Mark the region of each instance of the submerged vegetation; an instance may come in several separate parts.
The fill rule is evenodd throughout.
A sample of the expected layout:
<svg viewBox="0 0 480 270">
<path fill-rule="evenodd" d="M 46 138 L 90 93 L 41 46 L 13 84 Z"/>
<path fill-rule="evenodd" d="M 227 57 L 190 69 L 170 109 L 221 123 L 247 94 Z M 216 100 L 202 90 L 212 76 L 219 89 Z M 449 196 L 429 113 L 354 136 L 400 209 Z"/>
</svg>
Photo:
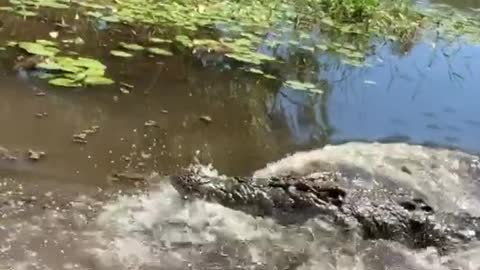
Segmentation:
<svg viewBox="0 0 480 270">
<path fill-rule="evenodd" d="M 35 16 L 44 8 L 63 9 L 75 9 L 78 15 L 106 24 L 150 28 L 150 36 L 139 39 L 137 43 L 121 42 L 109 52 L 112 56 L 130 58 L 138 54 L 165 56 L 188 52 L 196 56 L 210 55 L 211 62 L 224 65 L 241 65 L 245 71 L 270 79 L 277 78 L 293 89 L 303 90 L 318 93 L 315 82 L 303 82 L 290 78 L 279 78 L 275 68 L 289 63 L 290 58 L 316 58 L 320 56 L 335 57 L 347 65 L 358 66 L 368 65 L 368 56 L 374 49 L 374 45 L 381 41 L 397 42 L 401 44 L 409 44 L 422 28 L 435 25 L 438 19 L 434 14 L 416 9 L 410 1 L 404 0 L 301 0 L 297 1 L 275 0 L 242 0 L 236 1 L 214 0 L 203 1 L 191 0 L 159 1 L 153 0 L 117 0 L 113 1 L 57 0 L 9 0 L 10 5 L 0 8 L 24 17 Z M 52 57 L 58 53 L 53 45 L 36 43 L 23 43 L 19 46 L 31 54 Z M 67 86 L 84 85 L 92 81 L 84 79 L 86 70 L 78 74 L 50 80 L 51 84 L 60 82 Z M 450 25 L 448 30 L 459 30 L 458 22 Z M 473 31 L 477 25 L 463 27 L 466 32 Z M 64 64 L 50 59 L 51 66 Z M 103 73 L 93 74 L 98 77 L 103 77 Z M 72 68 L 59 69 L 64 72 Z M 101 83 L 107 83 L 109 79 L 104 79 Z"/>
</svg>

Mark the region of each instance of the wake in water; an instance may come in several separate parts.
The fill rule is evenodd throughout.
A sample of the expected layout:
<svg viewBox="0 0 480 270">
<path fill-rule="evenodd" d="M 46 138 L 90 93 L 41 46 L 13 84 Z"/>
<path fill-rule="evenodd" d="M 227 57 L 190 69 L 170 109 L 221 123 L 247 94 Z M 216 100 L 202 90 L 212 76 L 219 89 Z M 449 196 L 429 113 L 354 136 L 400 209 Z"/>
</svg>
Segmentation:
<svg viewBox="0 0 480 270">
<path fill-rule="evenodd" d="M 211 203 L 200 201 L 184 201 L 166 179 L 158 178 L 148 192 L 135 195 L 123 195 L 108 199 L 100 199 L 87 196 L 77 197 L 73 202 L 61 203 L 62 199 L 54 194 L 47 194 L 51 200 L 57 200 L 56 206 L 45 209 L 26 208 L 29 202 L 8 204 L 8 212 L 4 211 L 4 225 L 0 229 L 0 239 L 7 239 L 0 243 L 0 269 L 9 267 L 13 269 L 139 269 L 298 269 L 303 270 L 312 269 L 440 269 L 480 269 L 480 245 L 473 243 L 468 249 L 446 257 L 440 257 L 435 249 L 413 251 L 387 241 L 365 241 L 354 235 L 346 235 L 319 218 L 310 220 L 299 226 L 281 226 L 268 219 L 258 218 Z M 383 185 L 391 188 L 400 187 L 414 189 L 423 194 L 438 207 L 453 211 L 461 209 L 477 215 L 478 180 L 478 158 L 461 152 L 433 149 L 403 144 L 375 144 L 351 143 L 343 145 L 326 147 L 320 150 L 294 154 L 255 172 L 255 176 L 266 176 L 290 173 L 299 174 L 309 174 L 319 170 L 340 169 L 350 174 L 356 185 Z M 204 167 L 204 173 L 217 174 L 212 168 Z M 4 190 L 12 191 L 11 182 L 4 184 Z M 0 198 L 14 195 L 5 191 Z M 37 196 L 40 201 L 44 196 Z"/>
</svg>

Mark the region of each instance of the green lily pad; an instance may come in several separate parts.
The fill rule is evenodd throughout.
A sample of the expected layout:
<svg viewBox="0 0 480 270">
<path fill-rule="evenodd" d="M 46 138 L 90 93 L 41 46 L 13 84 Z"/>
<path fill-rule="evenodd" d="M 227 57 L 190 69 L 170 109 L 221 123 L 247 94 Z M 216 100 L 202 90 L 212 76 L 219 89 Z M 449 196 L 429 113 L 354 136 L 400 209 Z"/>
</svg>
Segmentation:
<svg viewBox="0 0 480 270">
<path fill-rule="evenodd" d="M 273 75 L 269 74 L 264 74 L 263 76 L 268 79 L 276 79 L 278 78 Z"/>
<path fill-rule="evenodd" d="M 6 45 L 6 46 L 10 47 L 14 47 L 18 45 L 18 42 L 14 41 L 8 41 Z"/>
<path fill-rule="evenodd" d="M 36 65 L 36 67 L 40 69 L 51 70 L 63 70 L 62 66 L 55 62 L 48 59 L 47 60 Z"/>
<path fill-rule="evenodd" d="M 76 59 L 77 60 L 73 63 L 75 66 L 84 67 L 90 69 L 95 69 L 102 70 L 106 69 L 106 66 L 99 61 L 91 58 L 81 57 L 80 57 Z"/>
<path fill-rule="evenodd" d="M 40 6 L 54 8 L 61 9 L 65 9 L 69 8 L 69 6 L 65 4 L 54 1 L 42 0 L 44 1 L 39 1 L 38 3 Z"/>
<path fill-rule="evenodd" d="M 306 82 L 302 82 L 298 81 L 289 80 L 283 83 L 290 88 L 296 90 L 306 91 L 315 93 L 319 93 L 320 94 L 324 92 L 316 87 L 314 84 Z"/>
<path fill-rule="evenodd" d="M 336 24 L 335 23 L 331 17 L 325 17 L 320 20 L 322 23 L 332 27 Z"/>
<path fill-rule="evenodd" d="M 149 37 L 149 41 L 152 43 L 162 44 L 163 43 L 172 43 L 172 40 L 159 38 L 154 37 L 151 37 L 150 39 Z"/>
<path fill-rule="evenodd" d="M 29 53 L 34 55 L 47 56 L 53 56 L 59 52 L 60 50 L 54 47 L 45 46 L 41 44 L 30 42 L 20 42 L 19 41 L 18 46 L 23 49 Z"/>
<path fill-rule="evenodd" d="M 87 78 L 87 76 L 84 72 L 80 72 L 78 73 L 70 73 L 64 74 L 64 77 L 80 83 L 83 81 Z"/>
<path fill-rule="evenodd" d="M 103 14 L 101 12 L 97 11 L 88 11 L 84 13 L 86 14 L 84 15 L 90 16 L 96 18 L 100 18 Z"/>
<path fill-rule="evenodd" d="M 27 17 L 32 17 L 37 15 L 37 13 L 32 11 L 26 10 L 16 10 L 15 13 L 22 16 Z"/>
<path fill-rule="evenodd" d="M 41 79 L 51 79 L 55 77 L 55 75 L 48 73 L 39 73 L 36 77 L 40 78 Z"/>
<path fill-rule="evenodd" d="M 144 47 L 140 45 L 136 44 L 121 42 L 118 44 L 123 48 L 129 50 L 137 51 L 144 50 Z"/>
<path fill-rule="evenodd" d="M 74 39 L 66 39 L 62 40 L 62 42 L 68 44 L 82 45 L 86 42 L 80 37 L 78 37 Z"/>
<path fill-rule="evenodd" d="M 35 43 L 40 44 L 46 46 L 53 46 L 53 47 L 57 46 L 57 43 L 52 41 L 41 39 L 39 39 L 35 41 Z"/>
<path fill-rule="evenodd" d="M 257 65 L 261 65 L 261 61 L 257 58 L 255 58 L 250 55 L 244 55 L 236 53 L 229 53 L 224 55 L 227 57 L 241 62 Z"/>
<path fill-rule="evenodd" d="M 263 75 L 265 73 L 261 70 L 256 68 L 250 68 L 246 70 L 251 73 Z"/>
<path fill-rule="evenodd" d="M 119 50 L 112 50 L 111 49 L 110 54 L 114 56 L 126 58 L 133 57 L 133 55 L 127 52 Z"/>
<path fill-rule="evenodd" d="M 102 16 L 101 18 L 102 20 L 107 22 L 116 23 L 120 22 L 120 18 L 117 16 L 113 15 L 111 16 Z"/>
<path fill-rule="evenodd" d="M 193 45 L 198 46 L 203 46 L 212 47 L 216 46 L 220 44 L 221 43 L 215 40 L 209 39 L 194 39 L 193 41 Z"/>
<path fill-rule="evenodd" d="M 88 69 L 83 72 L 86 76 L 90 76 L 101 77 L 105 75 L 105 69 L 97 69 L 91 68 L 89 69 Z"/>
<path fill-rule="evenodd" d="M 159 48 L 153 47 L 149 48 L 148 47 L 147 51 L 153 54 L 165 56 L 172 56 L 173 54 L 173 53 L 167 50 Z"/>
<path fill-rule="evenodd" d="M 192 41 L 188 36 L 182 35 L 177 35 L 175 38 L 176 42 L 177 41 L 185 47 L 189 48 L 193 46 L 193 42 Z"/>
<path fill-rule="evenodd" d="M 105 77 L 95 76 L 89 76 L 85 78 L 84 82 L 88 85 L 109 85 L 114 83 L 114 81 L 110 79 Z"/>
<path fill-rule="evenodd" d="M 66 87 L 80 87 L 81 85 L 82 84 L 72 79 L 66 78 L 56 78 L 48 81 L 49 84 L 57 86 Z"/>
<path fill-rule="evenodd" d="M 328 49 L 328 46 L 324 44 L 317 44 L 315 47 L 320 50 L 325 51 L 329 50 Z"/>
</svg>

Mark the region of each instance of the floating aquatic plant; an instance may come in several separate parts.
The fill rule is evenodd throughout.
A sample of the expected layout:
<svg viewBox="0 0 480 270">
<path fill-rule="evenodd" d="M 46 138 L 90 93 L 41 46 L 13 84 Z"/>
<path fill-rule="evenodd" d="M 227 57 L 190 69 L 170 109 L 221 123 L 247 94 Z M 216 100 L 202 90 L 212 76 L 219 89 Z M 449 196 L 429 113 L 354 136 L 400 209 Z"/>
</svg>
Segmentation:
<svg viewBox="0 0 480 270">
<path fill-rule="evenodd" d="M 128 58 L 133 57 L 133 54 L 120 50 L 111 50 L 110 53 L 111 55 L 119 57 Z"/>
<path fill-rule="evenodd" d="M 119 45 L 123 48 L 129 50 L 135 51 L 139 51 L 144 50 L 144 47 L 138 44 L 134 44 L 130 43 L 120 42 Z"/>
<path fill-rule="evenodd" d="M 289 80 L 284 82 L 285 83 L 283 84 L 291 89 L 296 90 L 305 91 L 313 93 L 321 94 L 324 92 L 323 91 L 317 88 L 314 84 L 307 82 L 303 82 L 291 80 Z"/>
<path fill-rule="evenodd" d="M 173 53 L 165 49 L 153 47 L 147 48 L 147 50 L 150 53 L 158 55 L 167 56 L 172 56 L 173 54 Z"/>
<path fill-rule="evenodd" d="M 308 54 L 312 57 L 322 54 L 341 58 L 343 63 L 356 66 L 366 65 L 365 59 L 371 50 L 371 41 L 380 38 L 401 43 L 408 43 L 425 21 L 437 21 L 436 15 L 430 12 L 421 12 L 414 8 L 410 0 L 309 0 L 287 1 L 283 0 L 261 1 L 256 0 L 234 1 L 212 0 L 207 4 L 192 0 L 155 1 L 151 0 L 118 0 L 105 2 L 89 0 L 10 0 L 11 7 L 0 7 L 1 11 L 12 12 L 24 16 L 35 16 L 38 8 L 45 7 L 62 9 L 74 5 L 80 6 L 79 13 L 109 24 L 146 25 L 174 31 L 160 31 L 164 33 L 172 33 L 148 38 L 149 46 L 122 42 L 118 45 L 122 48 L 111 51 L 112 55 L 120 57 L 133 57 L 132 51 L 147 49 L 149 54 L 172 55 L 169 50 L 156 47 L 160 44 L 174 43 L 193 53 L 199 51 L 224 55 L 226 59 L 243 63 L 246 67 L 256 66 L 255 69 L 262 70 L 262 65 L 279 60 L 275 52 L 287 49 L 293 53 Z M 445 24 L 448 32 L 461 31 L 475 35 L 480 24 L 471 22 L 470 18 L 464 19 L 456 17 L 455 22 Z M 268 46 L 268 51 L 260 49 Z M 207 33 L 205 29 L 214 29 Z M 320 29 L 318 34 L 313 29 Z M 211 34 L 218 32 L 222 34 Z"/>
<path fill-rule="evenodd" d="M 91 58 L 83 57 L 79 57 L 63 56 L 59 55 L 61 51 L 58 47 L 56 42 L 45 40 L 38 40 L 35 42 L 10 42 L 9 44 L 13 46 L 16 45 L 30 54 L 34 56 L 41 56 L 37 64 L 36 62 L 34 68 L 44 71 L 39 76 L 40 78 L 49 79 L 49 83 L 56 86 L 69 87 L 77 87 L 91 85 L 105 85 L 114 83 L 114 81 L 106 77 L 105 74 L 106 66 L 99 61 Z"/>
</svg>

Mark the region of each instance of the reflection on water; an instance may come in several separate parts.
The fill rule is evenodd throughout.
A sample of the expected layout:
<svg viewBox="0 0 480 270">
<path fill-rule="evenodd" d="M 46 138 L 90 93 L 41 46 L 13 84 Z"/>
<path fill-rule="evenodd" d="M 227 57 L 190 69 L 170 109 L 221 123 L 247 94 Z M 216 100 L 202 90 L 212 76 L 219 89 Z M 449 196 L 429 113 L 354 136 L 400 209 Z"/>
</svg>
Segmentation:
<svg viewBox="0 0 480 270">
<path fill-rule="evenodd" d="M 442 4 L 450 6 L 458 9 L 465 10 L 476 9 L 480 8 L 480 1 L 476 0 L 463 0 L 459 1 L 451 0 L 422 0 L 427 3 L 436 4 Z"/>
<path fill-rule="evenodd" d="M 328 119 L 325 119 L 326 114 L 324 110 L 325 106 L 324 102 L 328 95 L 305 95 L 305 93 L 285 88 L 281 88 L 274 97 L 271 106 L 271 113 L 275 116 L 278 121 L 286 123 L 286 125 L 290 131 L 290 135 L 296 144 L 307 145 L 312 142 L 319 141 L 326 137 L 328 137 L 329 127 Z"/>
<path fill-rule="evenodd" d="M 407 55 L 400 56 L 392 55 L 390 46 L 383 46 L 377 49 L 377 55 L 371 58 L 372 66 L 359 69 L 349 69 L 343 66 L 326 66 L 318 72 L 321 77 L 330 83 L 332 89 L 322 98 L 317 98 L 312 107 L 312 96 L 301 92 L 291 92 L 279 91 L 274 102 L 276 113 L 283 115 L 292 136 L 297 143 L 309 144 L 317 140 L 320 134 L 325 134 L 324 130 L 334 130 L 328 141 L 373 140 L 406 141 L 419 144 L 432 144 L 450 147 L 457 147 L 470 151 L 480 152 L 480 145 L 477 139 L 480 135 L 479 115 L 480 111 L 478 104 L 480 97 L 479 83 L 474 71 L 479 69 L 480 48 L 464 44 L 424 43 L 416 45 Z"/>
</svg>

